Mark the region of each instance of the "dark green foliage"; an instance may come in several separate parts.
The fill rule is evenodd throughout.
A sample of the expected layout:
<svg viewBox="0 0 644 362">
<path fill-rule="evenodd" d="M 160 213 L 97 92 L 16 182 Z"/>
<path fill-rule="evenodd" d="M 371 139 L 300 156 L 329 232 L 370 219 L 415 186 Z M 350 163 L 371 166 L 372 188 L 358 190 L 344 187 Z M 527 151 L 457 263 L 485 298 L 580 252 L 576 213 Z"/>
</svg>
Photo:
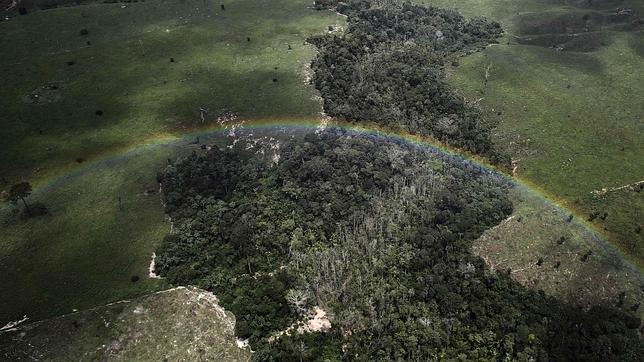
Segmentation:
<svg viewBox="0 0 644 362">
<path fill-rule="evenodd" d="M 29 205 L 26 200 L 32 192 L 32 185 L 28 182 L 22 182 L 13 185 L 9 190 L 7 199 L 14 205 L 17 205 L 18 201 L 22 201 L 28 213 L 30 209 Z"/>
<path fill-rule="evenodd" d="M 581 258 L 580 260 L 583 262 L 586 262 L 593 253 L 591 250 L 590 250 L 585 253 L 584 254 Z"/>
<path fill-rule="evenodd" d="M 48 208 L 44 204 L 40 203 L 29 204 L 26 199 L 31 195 L 32 191 L 32 185 L 28 182 L 21 182 L 12 186 L 9 191 L 6 195 L 6 199 L 13 205 L 18 205 L 19 201 L 23 202 L 24 207 L 24 211 L 22 215 L 23 218 L 27 218 L 41 216 L 48 214 Z"/>
<path fill-rule="evenodd" d="M 442 66 L 446 55 L 493 42 L 502 32 L 499 24 L 478 18 L 467 20 L 454 11 L 418 6 L 409 4 L 374 7 L 367 1 L 352 1 L 347 4 L 338 5 L 338 10 L 348 16 L 349 29 L 342 35 L 327 35 L 310 39 L 321 51 L 311 65 L 315 72 L 314 83 L 324 99 L 324 109 L 330 116 L 351 121 L 367 121 L 426 135 L 430 135 L 461 148 L 490 157 L 491 161 L 506 163 L 506 158 L 501 156 L 493 148 L 488 129 L 482 125 L 479 111 L 468 104 L 447 84 Z M 320 7 L 328 2 L 316 2 Z"/>
<path fill-rule="evenodd" d="M 504 273 L 494 273 L 470 251 L 470 242 L 508 216 L 512 211 L 503 182 L 471 165 L 453 163 L 427 151 L 374 138 L 330 130 L 281 143 L 278 164 L 272 157 L 246 150 L 244 141 L 223 150 L 214 148 L 202 155 L 194 154 L 169 166 L 160 176 L 167 211 L 174 222 L 174 233 L 167 235 L 157 253 L 157 270 L 173 283 L 195 284 L 217 293 L 223 306 L 237 315 L 237 335 L 250 339 L 257 360 L 430 360 L 439 359 L 498 360 L 635 360 L 642 351 L 638 330 L 640 321 L 624 311 L 605 306 L 585 312 L 538 292 L 527 290 Z M 302 295 L 304 307 L 321 306 L 331 317 L 332 329 L 325 333 L 285 334 L 270 344 L 268 339 L 304 317 L 291 303 L 291 294 Z"/>
</svg>

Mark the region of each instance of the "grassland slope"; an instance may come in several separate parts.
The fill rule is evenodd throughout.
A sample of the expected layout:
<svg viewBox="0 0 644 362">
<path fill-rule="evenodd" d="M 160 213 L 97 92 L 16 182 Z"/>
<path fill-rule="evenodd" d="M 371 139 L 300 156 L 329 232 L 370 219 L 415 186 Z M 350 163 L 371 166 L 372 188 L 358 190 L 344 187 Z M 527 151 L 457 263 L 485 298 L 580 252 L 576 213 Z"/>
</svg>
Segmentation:
<svg viewBox="0 0 644 362">
<path fill-rule="evenodd" d="M 452 81 L 466 98 L 479 100 L 487 119 L 496 124 L 495 141 L 512 156 L 518 176 L 528 179 L 553 195 L 561 204 L 578 211 L 624 251 L 632 261 L 641 266 L 644 259 L 644 233 L 642 229 L 644 217 L 644 199 L 641 186 L 626 187 L 604 193 L 603 189 L 610 190 L 644 180 L 644 124 L 641 119 L 644 112 L 644 38 L 641 25 L 644 7 L 641 1 L 594 1 L 591 7 L 580 1 L 546 0 L 514 1 L 462 1 L 420 0 L 418 2 L 440 6 L 456 7 L 466 15 L 484 15 L 501 22 L 507 33 L 505 39 L 481 52 L 459 60 L 460 66 L 453 70 Z"/>
<path fill-rule="evenodd" d="M 219 306 L 217 298 L 208 292 L 194 288 L 179 287 L 131 300 L 123 301 L 24 326 L 15 331 L 0 333 L 0 358 L 13 361 L 30 360 L 66 361 L 73 360 L 110 360 L 114 359 L 133 360 L 209 360 L 246 361 L 250 359 L 250 349 L 237 347 L 234 334 L 235 317 Z"/>
</svg>

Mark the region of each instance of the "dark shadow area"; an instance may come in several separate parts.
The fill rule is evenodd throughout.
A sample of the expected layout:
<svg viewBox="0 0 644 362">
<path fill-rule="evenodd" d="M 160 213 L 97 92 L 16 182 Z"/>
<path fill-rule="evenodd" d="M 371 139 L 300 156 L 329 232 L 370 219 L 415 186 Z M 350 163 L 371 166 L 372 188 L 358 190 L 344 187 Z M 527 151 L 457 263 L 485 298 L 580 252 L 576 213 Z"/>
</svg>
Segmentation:
<svg viewBox="0 0 644 362">
<path fill-rule="evenodd" d="M 144 4 L 130 4 L 117 18 L 115 6 L 106 6 L 104 15 L 95 7 L 54 11 L 10 20 L 16 24 L 0 24 L 14 40 L 4 39 L 0 45 L 17 50 L 0 65 L 2 88 L 0 92 L 0 135 L 5 141 L 0 160 L 0 171 L 8 180 L 0 180 L 0 188 L 21 178 L 39 178 L 38 169 L 47 160 L 44 169 L 71 165 L 79 157 L 90 159 L 111 149 L 125 146 L 159 132 L 201 125 L 199 108 L 208 108 L 207 118 L 229 110 L 251 117 L 312 116 L 320 109 L 306 91 L 302 74 L 304 38 L 317 31 L 314 19 L 322 14 L 306 8 L 305 1 L 280 1 L 267 4 L 250 1 L 237 2 L 219 13 L 218 3 L 197 1 L 175 2 L 150 1 Z M 44 32 L 48 23 L 57 23 L 61 30 L 55 36 Z M 79 29 L 88 29 L 88 36 L 79 35 Z M 50 38 L 49 44 L 37 39 Z"/>
<path fill-rule="evenodd" d="M 516 20 L 518 27 L 518 35 L 514 37 L 521 44 L 553 48 L 561 51 L 584 52 L 592 52 L 603 46 L 609 45 L 612 41 L 610 32 L 632 32 L 640 30 L 643 22 L 638 13 L 630 8 L 618 8 L 604 11 L 572 10 L 564 12 L 543 12 L 520 15 Z"/>
</svg>

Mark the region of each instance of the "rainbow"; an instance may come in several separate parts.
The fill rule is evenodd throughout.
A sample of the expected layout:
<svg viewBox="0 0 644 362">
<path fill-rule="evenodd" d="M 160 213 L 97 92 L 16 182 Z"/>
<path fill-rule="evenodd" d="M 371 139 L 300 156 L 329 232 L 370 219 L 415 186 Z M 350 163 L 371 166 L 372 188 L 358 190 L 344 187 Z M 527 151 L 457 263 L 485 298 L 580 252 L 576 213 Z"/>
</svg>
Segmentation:
<svg viewBox="0 0 644 362">
<path fill-rule="evenodd" d="M 409 144 L 425 149 L 429 149 L 452 160 L 483 169 L 501 177 L 558 209 L 564 215 L 573 215 L 576 224 L 581 225 L 605 251 L 617 256 L 634 270 L 640 271 L 635 262 L 630 261 L 628 255 L 620 250 L 614 243 L 609 243 L 610 238 L 594 225 L 586 220 L 572 205 L 542 188 L 529 180 L 513 174 L 506 168 L 494 165 L 483 157 L 447 144 L 431 137 L 382 127 L 372 123 L 350 123 L 333 120 L 324 120 L 319 118 L 307 119 L 283 119 L 237 120 L 228 123 L 214 122 L 190 129 L 169 133 L 158 133 L 141 142 L 96 157 L 88 162 L 64 170 L 35 182 L 34 194 L 44 193 L 71 179 L 79 177 L 90 171 L 113 165 L 136 154 L 140 154 L 156 147 L 175 146 L 187 143 L 199 138 L 203 141 L 222 135 L 230 130 L 231 123 L 241 125 L 240 130 L 249 131 L 290 130 L 316 130 L 326 127 L 343 130 L 350 134 L 371 136 L 383 140 Z"/>
</svg>

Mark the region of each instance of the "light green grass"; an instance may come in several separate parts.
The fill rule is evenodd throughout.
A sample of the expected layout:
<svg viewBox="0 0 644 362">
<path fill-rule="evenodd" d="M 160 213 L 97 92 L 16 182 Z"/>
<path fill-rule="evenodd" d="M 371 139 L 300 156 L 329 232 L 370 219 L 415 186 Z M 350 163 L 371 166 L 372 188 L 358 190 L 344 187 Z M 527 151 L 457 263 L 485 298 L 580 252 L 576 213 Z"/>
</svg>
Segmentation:
<svg viewBox="0 0 644 362">
<path fill-rule="evenodd" d="M 620 298 L 620 293 L 625 292 L 625 297 L 622 306 L 627 309 L 644 302 L 644 292 L 641 288 L 644 278 L 633 266 L 625 262 L 616 250 L 574 219 L 569 222 L 567 212 L 543 200 L 541 196 L 522 187 L 515 187 L 510 194 L 515 209 L 511 217 L 497 226 L 485 232 L 474 244 L 473 249 L 475 253 L 483 257 L 489 266 L 501 272 L 510 269 L 514 278 L 526 286 L 558 297 L 569 303 L 583 307 L 600 304 L 617 304 Z M 639 316 L 644 316 L 644 307 L 637 310 Z M 584 262 L 583 255 L 592 250 L 591 254 Z M 542 258 L 542 264 L 538 265 L 538 260 Z M 562 236 L 565 240 L 560 242 Z"/>
<path fill-rule="evenodd" d="M 606 220 L 595 220 L 596 225 L 637 264 L 644 265 L 644 232 L 635 232 L 644 219 L 644 196 L 632 190 L 625 190 L 598 197 L 591 194 L 593 190 L 620 186 L 644 180 L 644 124 L 641 119 L 644 112 L 644 63 L 643 52 L 644 36 L 642 32 L 603 32 L 604 45 L 592 52 L 564 52 L 549 48 L 517 44 L 514 34 L 522 15 L 527 14 L 547 20 L 554 13 L 572 13 L 580 16 L 585 10 L 565 6 L 563 1 L 514 1 L 465 0 L 449 3 L 469 15 L 484 15 L 501 22 L 508 33 L 500 42 L 479 53 L 461 59 L 459 67 L 453 70 L 452 82 L 470 100 L 482 99 L 480 103 L 488 119 L 497 125 L 495 136 L 498 144 L 507 149 L 513 159 L 518 160 L 518 175 L 535 183 L 584 216 L 594 212 L 608 213 Z M 643 11 L 641 2 L 623 1 L 621 6 L 630 6 Z M 488 85 L 484 85 L 485 68 L 491 65 Z M 428 0 L 422 2 L 448 5 L 444 0 Z"/>
<path fill-rule="evenodd" d="M 212 120 L 225 111 L 232 111 L 245 118 L 314 116 L 321 108 L 313 98 L 313 89 L 305 83 L 302 73 L 314 53 L 314 48 L 303 43 L 308 36 L 326 31 L 328 25 L 342 23 L 342 18 L 330 12 L 315 11 L 308 8 L 309 0 L 227 0 L 225 12 L 220 9 L 220 2 L 209 0 L 153 0 L 145 2 L 122 4 L 97 4 L 35 12 L 0 23 L 0 47 L 3 55 L 0 61 L 0 137 L 3 141 L 0 156 L 0 188 L 24 178 L 33 180 L 48 176 L 62 167 L 72 168 L 76 157 L 92 158 L 108 150 L 139 142 L 157 133 L 200 125 L 200 108 L 207 108 L 206 118 Z M 24 95 L 49 82 L 59 82 L 62 99 L 56 103 L 35 106 L 21 101 Z M 79 36 L 80 29 L 88 29 L 89 35 Z M 95 116 L 95 110 L 103 110 L 103 116 Z M 75 65 L 67 66 L 66 61 L 74 61 Z"/>
</svg>

